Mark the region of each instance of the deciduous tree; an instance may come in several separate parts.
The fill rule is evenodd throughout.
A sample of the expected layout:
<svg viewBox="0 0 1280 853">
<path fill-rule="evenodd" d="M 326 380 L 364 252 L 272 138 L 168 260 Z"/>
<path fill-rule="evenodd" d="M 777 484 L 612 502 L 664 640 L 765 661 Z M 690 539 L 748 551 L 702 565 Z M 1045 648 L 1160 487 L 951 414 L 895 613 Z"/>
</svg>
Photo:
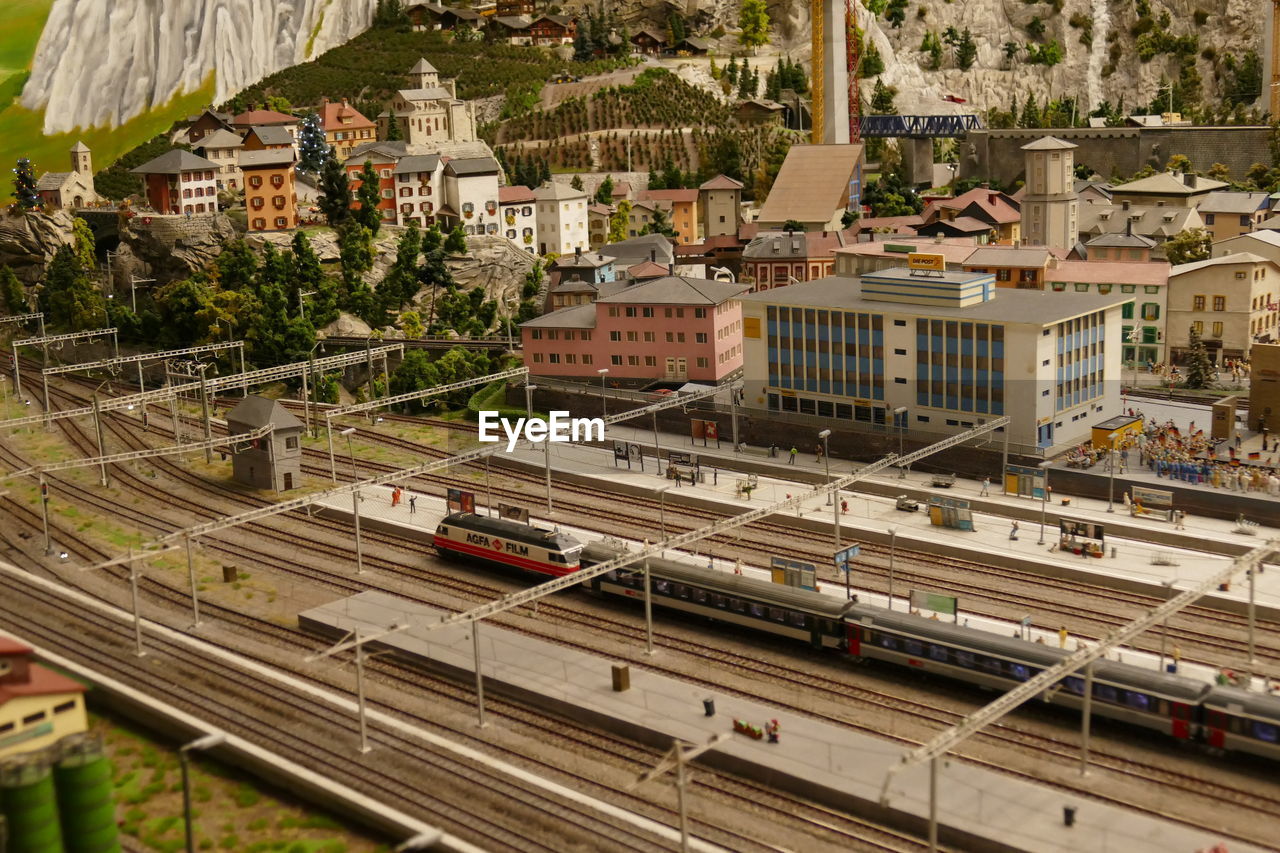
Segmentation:
<svg viewBox="0 0 1280 853">
<path fill-rule="evenodd" d="M 740 33 L 739 40 L 744 47 L 755 48 L 768 43 L 770 19 L 768 14 L 766 0 L 742 0 L 740 7 L 739 22 Z"/>
<path fill-rule="evenodd" d="M 1210 234 L 1203 228 L 1194 228 L 1181 231 L 1166 242 L 1163 246 L 1166 259 L 1172 264 L 1176 265 L 1208 259 L 1211 255 L 1212 241 Z"/>
</svg>

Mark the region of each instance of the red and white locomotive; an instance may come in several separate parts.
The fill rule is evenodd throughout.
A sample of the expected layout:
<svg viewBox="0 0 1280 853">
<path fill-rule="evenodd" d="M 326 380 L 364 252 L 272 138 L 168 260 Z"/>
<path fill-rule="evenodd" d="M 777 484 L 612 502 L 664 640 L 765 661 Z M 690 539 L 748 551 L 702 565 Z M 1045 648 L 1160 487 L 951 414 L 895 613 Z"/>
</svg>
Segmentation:
<svg viewBox="0 0 1280 853">
<path fill-rule="evenodd" d="M 558 530 L 547 530 L 507 519 L 488 517 L 466 512 L 450 514 L 441 521 L 433 537 L 433 545 L 442 556 L 451 556 L 489 564 L 510 567 L 543 575 L 562 576 L 579 570 L 582 544 L 575 538 Z"/>
</svg>

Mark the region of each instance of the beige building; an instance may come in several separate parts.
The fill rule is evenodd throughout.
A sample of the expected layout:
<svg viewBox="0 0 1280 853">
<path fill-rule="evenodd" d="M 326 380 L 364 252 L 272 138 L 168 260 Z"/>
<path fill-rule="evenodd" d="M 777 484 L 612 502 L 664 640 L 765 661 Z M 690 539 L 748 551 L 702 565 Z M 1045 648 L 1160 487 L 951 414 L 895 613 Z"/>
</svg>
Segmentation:
<svg viewBox="0 0 1280 853">
<path fill-rule="evenodd" d="M 84 687 L 70 678 L 34 662 L 32 647 L 0 635 L 0 759 L 50 746 L 67 735 L 81 733 L 87 730 L 87 719 L 83 699 Z"/>
<path fill-rule="evenodd" d="M 1196 207 L 1214 243 L 1252 232 L 1269 214 L 1268 206 L 1269 194 L 1264 192 L 1230 192 L 1222 191 L 1208 194 Z"/>
<path fill-rule="evenodd" d="M 195 149 L 196 153 L 219 165 L 216 175 L 217 187 L 224 190 L 239 190 L 244 188 L 243 177 L 239 164 L 239 155 L 244 145 L 244 140 L 238 134 L 222 129 L 218 129 L 202 137 Z"/>
<path fill-rule="evenodd" d="M 813 145 L 798 144 L 791 147 L 756 220 L 761 230 L 781 230 L 787 222 L 799 222 L 801 231 L 830 231 L 842 228 L 842 219 L 846 210 L 855 210 L 860 206 L 863 148 L 862 144 L 835 144 Z"/>
<path fill-rule="evenodd" d="M 1250 372 L 1249 416 L 1248 427 L 1260 431 L 1260 419 L 1270 430 L 1275 431 L 1275 425 L 1280 422 L 1280 344 L 1256 344 L 1251 351 Z"/>
<path fill-rule="evenodd" d="M 100 200 L 94 186 L 94 177 L 90 149 L 82 142 L 77 142 L 70 151 L 70 162 L 73 169 L 69 172 L 52 172 L 42 174 L 38 179 L 36 189 L 41 201 L 50 207 L 71 209 L 84 207 Z"/>
<path fill-rule="evenodd" d="M 741 210 L 743 183 L 722 174 L 720 174 L 699 186 L 699 207 L 702 217 L 702 232 L 700 236 L 704 239 L 715 236 L 737 235 L 742 222 Z"/>
<path fill-rule="evenodd" d="M 378 122 L 380 135 L 385 139 L 389 121 L 396 120 L 400 125 L 402 138 L 411 146 L 445 142 L 470 142 L 476 139 L 473 118 L 467 104 L 457 99 L 454 81 L 448 80 L 442 86 L 437 70 L 422 57 L 409 73 L 410 88 L 398 91 L 392 99 L 390 111 L 380 114 Z"/>
<path fill-rule="evenodd" d="M 1176 266 L 1170 270 L 1168 290 L 1168 314 L 1166 338 L 1171 358 L 1176 364 L 1186 358 L 1191 328 L 1195 328 L 1216 361 L 1226 358 L 1248 358 L 1253 343 L 1267 343 L 1275 340 L 1280 313 L 1280 266 L 1258 255 L 1242 253 Z"/>
<path fill-rule="evenodd" d="M 1228 187 L 1226 183 L 1187 173 L 1165 172 L 1112 187 L 1112 204 L 1120 204 L 1127 201 L 1136 206 L 1177 207 L 1194 208 L 1207 198 L 1210 193 Z"/>
<path fill-rule="evenodd" d="M 544 255 L 552 253 L 562 255 L 589 248 L 588 215 L 587 211 L 588 197 L 585 191 L 573 189 L 570 185 L 549 180 L 535 190 L 538 253 Z"/>
<path fill-rule="evenodd" d="M 1022 235 L 1027 245 L 1066 249 L 1074 245 L 1077 239 L 1078 198 L 1074 188 L 1074 144 L 1051 136 L 1047 136 L 1021 147 L 1025 154 L 1025 189 L 1021 204 Z"/>
<path fill-rule="evenodd" d="M 1263 257 L 1280 265 L 1280 232 L 1268 230 L 1261 230 L 1213 243 L 1211 257 L 1217 258 L 1239 253 L 1249 253 Z"/>
</svg>

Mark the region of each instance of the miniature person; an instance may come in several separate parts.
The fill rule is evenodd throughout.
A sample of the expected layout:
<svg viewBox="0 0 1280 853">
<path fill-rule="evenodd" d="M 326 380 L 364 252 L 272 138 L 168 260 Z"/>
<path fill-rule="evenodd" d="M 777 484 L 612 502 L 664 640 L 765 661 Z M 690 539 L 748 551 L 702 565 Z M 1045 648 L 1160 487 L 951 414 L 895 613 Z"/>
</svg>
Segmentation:
<svg viewBox="0 0 1280 853">
<path fill-rule="evenodd" d="M 780 727 L 777 719 L 773 719 L 765 726 L 768 737 L 768 742 L 777 744 L 779 741 L 779 729 Z"/>
<path fill-rule="evenodd" d="M 1065 649 L 1068 636 L 1068 632 L 1064 625 L 1058 630 L 1059 644 L 1059 648 Z"/>
<path fill-rule="evenodd" d="M 416 513 L 416 495 L 410 495 L 408 502 L 410 514 Z"/>
<path fill-rule="evenodd" d="M 798 451 L 796 447 L 792 446 L 789 453 L 789 464 L 794 465 L 795 459 Z"/>
<path fill-rule="evenodd" d="M 983 478 L 980 496 L 989 496 L 990 480 L 990 476 Z"/>
<path fill-rule="evenodd" d="M 1018 533 L 1019 527 L 1018 523 L 1015 519 L 1011 524 L 1010 536 L 1009 537 L 1011 541 L 1016 541 L 1018 538 Z"/>
</svg>

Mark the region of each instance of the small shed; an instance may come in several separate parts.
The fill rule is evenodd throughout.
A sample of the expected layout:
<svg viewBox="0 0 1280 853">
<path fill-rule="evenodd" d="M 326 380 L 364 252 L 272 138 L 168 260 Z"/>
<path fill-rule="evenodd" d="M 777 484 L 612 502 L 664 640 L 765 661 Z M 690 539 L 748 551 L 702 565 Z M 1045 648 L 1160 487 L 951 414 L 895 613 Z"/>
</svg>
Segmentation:
<svg viewBox="0 0 1280 853">
<path fill-rule="evenodd" d="M 233 447 L 233 479 L 254 487 L 279 491 L 294 489 L 302 483 L 300 469 L 302 454 L 300 439 L 305 426 L 277 401 L 257 395 L 249 395 L 226 415 L 230 435 L 244 434 L 270 424 L 274 426 L 273 434 Z"/>
<path fill-rule="evenodd" d="M 1113 417 L 1091 427 L 1091 442 L 1094 449 L 1103 450 L 1110 448 L 1113 441 L 1119 446 L 1124 440 L 1126 436 L 1139 436 L 1143 430 L 1143 419 L 1138 417 L 1132 417 L 1125 415 Z"/>
</svg>

